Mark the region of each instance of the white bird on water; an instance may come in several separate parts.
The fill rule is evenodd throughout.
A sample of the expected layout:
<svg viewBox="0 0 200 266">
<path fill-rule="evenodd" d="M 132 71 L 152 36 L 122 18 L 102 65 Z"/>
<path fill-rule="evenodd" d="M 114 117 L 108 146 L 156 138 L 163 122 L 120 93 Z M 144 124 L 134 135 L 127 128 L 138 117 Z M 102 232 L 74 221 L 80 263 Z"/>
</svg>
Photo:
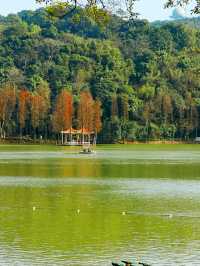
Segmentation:
<svg viewBox="0 0 200 266">
<path fill-rule="evenodd" d="M 124 217 L 126 214 L 126 212 L 123 211 L 122 214 Z"/>
<path fill-rule="evenodd" d="M 80 213 L 80 209 L 78 209 L 77 211 L 78 215 Z"/>
<path fill-rule="evenodd" d="M 36 207 L 34 205 L 32 209 L 33 209 L 34 212 L 36 209 Z"/>
</svg>

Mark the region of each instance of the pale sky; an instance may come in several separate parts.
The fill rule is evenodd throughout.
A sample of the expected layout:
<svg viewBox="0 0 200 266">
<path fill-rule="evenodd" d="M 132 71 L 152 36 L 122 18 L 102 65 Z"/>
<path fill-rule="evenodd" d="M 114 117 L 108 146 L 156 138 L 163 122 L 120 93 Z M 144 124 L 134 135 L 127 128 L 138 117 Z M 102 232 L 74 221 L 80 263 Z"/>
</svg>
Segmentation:
<svg viewBox="0 0 200 266">
<path fill-rule="evenodd" d="M 168 19 L 172 12 L 172 10 L 168 9 L 167 10 L 163 8 L 165 1 L 166 0 L 139 0 L 137 4 L 137 10 L 140 14 L 140 18 L 145 18 L 151 21 L 158 20 Z M 41 6 L 37 4 L 36 5 L 35 0 L 0 0 L 0 14 L 2 15 L 6 15 L 10 13 L 16 13 L 22 10 L 26 10 L 29 9 L 33 10 L 40 7 Z M 189 11 L 188 14 L 189 16 Z"/>
</svg>

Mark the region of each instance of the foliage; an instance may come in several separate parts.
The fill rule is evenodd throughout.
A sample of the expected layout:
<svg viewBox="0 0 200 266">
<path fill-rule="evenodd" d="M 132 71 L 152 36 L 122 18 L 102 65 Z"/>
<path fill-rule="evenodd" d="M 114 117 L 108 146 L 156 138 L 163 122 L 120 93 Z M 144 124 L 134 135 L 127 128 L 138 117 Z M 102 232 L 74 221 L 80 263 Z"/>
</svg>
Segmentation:
<svg viewBox="0 0 200 266">
<path fill-rule="evenodd" d="M 73 128 L 72 127 L 72 122 L 73 104 L 72 97 L 71 93 L 65 90 L 62 90 L 60 94 L 57 96 L 55 109 L 53 115 L 53 130 L 58 133 L 64 130 Z"/>
<path fill-rule="evenodd" d="M 85 2 L 78 0 L 36 0 L 37 3 L 43 3 L 47 5 L 47 10 L 50 15 L 55 18 L 55 17 L 62 18 L 67 16 L 71 14 L 75 15 L 74 14 L 78 7 L 84 7 L 84 13 L 91 18 L 100 25 L 105 25 L 109 17 L 107 12 L 120 15 L 124 18 L 128 19 L 127 18 L 131 19 L 135 18 L 139 15 L 136 11 L 136 2 L 139 0 L 129 0 L 119 1 L 97 0 L 86 0 Z M 199 0 L 165 0 L 165 7 L 183 6 L 188 5 L 195 2 L 194 9 L 193 7 L 192 13 L 200 14 L 200 5 Z M 77 18 L 76 14 L 75 16 L 76 20 Z"/>
<path fill-rule="evenodd" d="M 82 10 L 76 9 L 77 18 L 75 22 L 73 14 L 59 20 L 50 18 L 44 9 L 34 11 L 24 11 L 16 15 L 1 17 L 0 25 L 0 137 L 21 135 L 44 136 L 50 138 L 57 132 L 71 125 L 87 128 L 99 134 L 99 140 L 103 142 L 111 142 L 156 139 L 193 139 L 200 131 L 199 115 L 200 111 L 200 28 L 193 25 L 188 18 L 187 23 L 167 22 L 160 25 L 155 25 L 143 20 L 123 20 L 116 16 L 110 16 L 107 28 L 99 26 L 94 19 L 83 13 L 81 19 L 77 19 Z"/>
</svg>

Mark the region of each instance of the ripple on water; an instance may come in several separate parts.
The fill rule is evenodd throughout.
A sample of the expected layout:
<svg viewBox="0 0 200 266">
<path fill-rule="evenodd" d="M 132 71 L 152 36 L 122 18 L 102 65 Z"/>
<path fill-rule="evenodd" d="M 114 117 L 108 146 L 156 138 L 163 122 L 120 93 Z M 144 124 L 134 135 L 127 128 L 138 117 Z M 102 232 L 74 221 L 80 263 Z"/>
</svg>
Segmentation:
<svg viewBox="0 0 200 266">
<path fill-rule="evenodd" d="M 1 213 L 0 254 L 0 264 L 5 265 L 66 265 L 66 261 L 70 265 L 109 265 L 112 260 L 127 258 L 140 257 L 142 261 L 160 265 L 198 265 L 200 256 L 199 227 L 200 185 L 198 167 L 193 172 L 193 164 L 200 164 L 200 152 L 190 150 L 166 151 L 138 150 L 124 151 L 108 149 L 109 150 L 99 150 L 95 156 L 80 156 L 78 152 L 50 151 L 40 151 L 0 152 L 0 170 L 4 168 L 4 174 L 0 173 L 0 209 Z M 195 176 L 197 180 L 189 180 L 187 171 L 183 181 L 182 170 L 178 180 L 170 179 L 170 171 L 166 171 L 166 179 L 157 178 L 163 174 L 161 173 L 155 176 L 158 169 L 162 171 L 168 169 L 174 170 L 173 164 L 187 165 L 184 170 L 192 171 L 191 177 Z M 85 175 L 84 168 L 88 168 L 92 164 L 96 166 L 90 171 L 94 173 L 97 166 L 102 166 L 99 178 L 95 177 L 91 174 L 90 179 Z M 38 169 L 42 165 L 48 169 L 46 178 L 42 178 Z M 135 178 L 131 178 L 132 173 L 138 168 L 129 166 L 138 164 L 142 178 L 135 173 Z M 114 178 L 115 171 L 108 177 L 109 166 L 115 170 L 117 165 L 118 177 Z M 150 167 L 152 165 L 167 164 L 166 168 Z M 74 177 L 70 171 L 70 165 L 75 165 Z M 18 169 L 27 167 L 27 177 L 25 172 Z M 9 166 L 15 166 L 14 171 L 8 171 Z M 62 171 L 58 172 L 60 166 L 65 171 L 62 177 Z M 120 168 L 129 168 L 129 170 L 120 172 Z M 79 178 L 78 167 L 83 176 Z M 64 177 L 66 171 L 69 177 Z M 141 171 L 146 164 L 145 171 Z M 37 207 L 33 213 L 33 206 Z M 81 161 L 83 165 L 77 165 Z M 32 168 L 27 164 L 33 164 Z M 54 168 L 54 174 L 50 175 Z M 80 214 L 76 214 L 80 208 Z"/>
<path fill-rule="evenodd" d="M 28 160 L 53 159 L 57 159 L 61 158 L 66 159 L 81 159 L 86 160 L 84 159 L 91 160 L 108 160 L 108 163 L 111 159 L 115 163 L 119 163 L 119 161 L 124 164 L 129 163 L 134 163 L 134 160 L 138 161 L 142 161 L 148 163 L 152 163 L 155 161 L 162 163 L 166 161 L 166 162 L 171 163 L 182 163 L 180 162 L 189 163 L 195 163 L 200 162 L 200 152 L 184 151 L 158 151 L 160 152 L 154 151 L 122 151 L 118 152 L 108 151 L 99 151 L 94 155 L 80 155 L 77 151 L 65 152 L 57 151 L 57 152 L 33 151 L 25 152 L 0 152 L 0 160 L 21 160 L 19 159 Z"/>
</svg>

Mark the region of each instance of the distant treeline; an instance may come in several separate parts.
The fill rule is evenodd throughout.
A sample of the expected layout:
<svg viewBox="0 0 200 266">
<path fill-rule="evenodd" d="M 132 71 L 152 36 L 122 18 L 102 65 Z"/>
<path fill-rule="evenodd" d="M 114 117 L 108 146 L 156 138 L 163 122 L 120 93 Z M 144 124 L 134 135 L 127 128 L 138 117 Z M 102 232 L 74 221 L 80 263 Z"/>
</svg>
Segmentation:
<svg viewBox="0 0 200 266">
<path fill-rule="evenodd" d="M 121 141 L 164 139 L 193 139 L 200 134 L 200 39 L 199 18 L 195 18 L 195 27 L 189 19 L 182 22 L 172 22 L 152 24 L 144 20 L 124 21 L 115 16 L 110 18 L 109 24 L 104 28 L 97 25 L 91 18 L 85 17 L 80 18 L 78 9 L 76 15 L 69 16 L 64 19 L 53 19 L 43 10 L 34 11 L 24 11 L 18 14 L 0 18 L 0 123 L 1 137 L 28 136 L 35 137 L 42 136 L 49 139 L 54 138 L 56 133 L 69 125 L 59 119 L 70 119 L 72 126 L 76 128 L 81 127 L 80 106 L 85 107 L 83 99 L 87 99 L 92 109 L 84 112 L 91 113 L 91 121 L 85 126 L 99 133 L 99 141 L 106 143 Z M 58 107 L 64 98 L 69 107 Z M 98 115 L 95 121 L 95 111 Z M 89 118 L 83 118 L 89 122 Z"/>
<path fill-rule="evenodd" d="M 101 129 L 102 124 L 101 121 L 101 104 L 99 100 L 94 101 L 90 92 L 85 90 L 80 93 L 80 98 L 78 104 L 75 104 L 73 100 L 73 96 L 70 91 L 63 90 L 56 96 L 55 105 L 52 109 L 50 98 L 50 90 L 46 82 L 41 82 L 33 93 L 25 89 L 17 90 L 13 84 L 6 84 L 0 91 L 0 138 L 5 139 L 9 133 L 14 136 L 20 136 L 21 140 L 25 136 L 29 136 L 29 140 L 33 136 L 35 141 L 39 136 L 46 139 L 52 138 L 52 132 L 59 134 L 63 131 L 67 130 L 71 131 L 74 126 L 81 130 L 85 130 L 89 133 L 97 135 Z"/>
</svg>

